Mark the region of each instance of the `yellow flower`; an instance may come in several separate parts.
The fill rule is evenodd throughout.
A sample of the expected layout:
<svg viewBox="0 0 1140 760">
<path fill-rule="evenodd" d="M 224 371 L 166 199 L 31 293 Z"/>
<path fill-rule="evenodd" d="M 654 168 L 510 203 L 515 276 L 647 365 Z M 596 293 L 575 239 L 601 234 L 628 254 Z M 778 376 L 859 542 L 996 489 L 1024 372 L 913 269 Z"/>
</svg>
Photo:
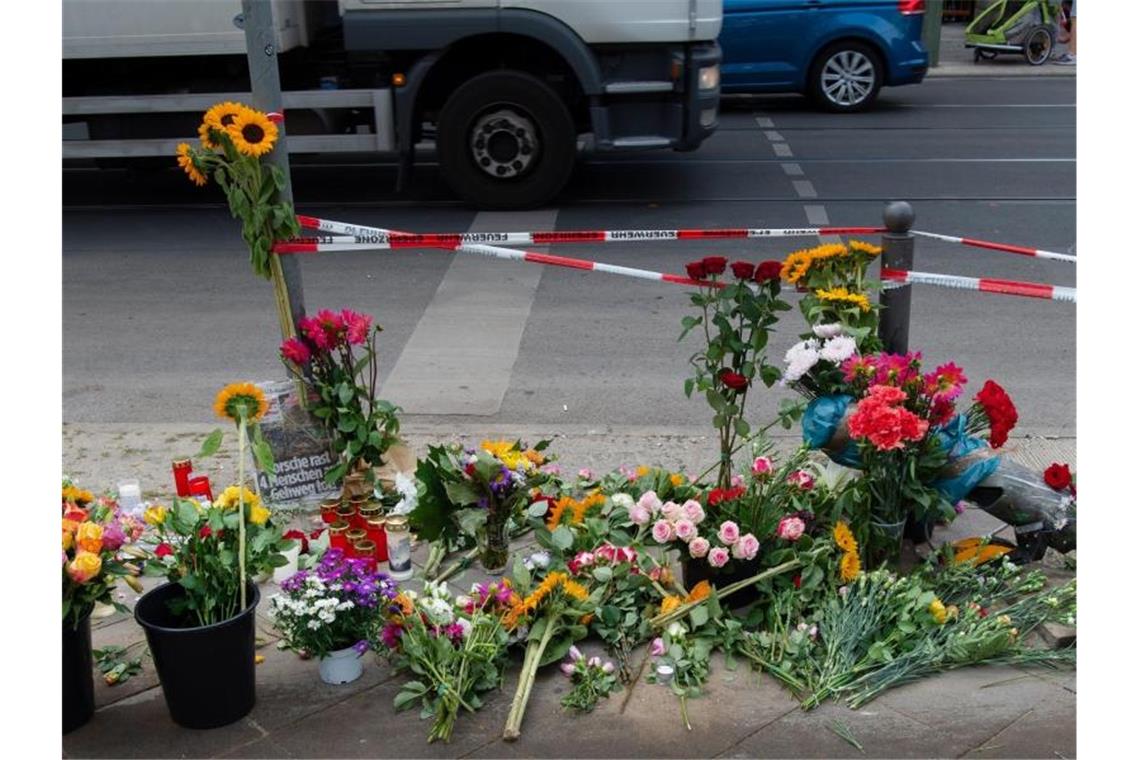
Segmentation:
<svg viewBox="0 0 1140 760">
<path fill-rule="evenodd" d="M 266 413 L 268 406 L 264 393 L 254 384 L 247 382 L 229 384 L 219 391 L 214 402 L 214 411 L 219 417 L 232 419 L 236 424 L 243 416 L 249 422 L 257 421 Z"/>
<path fill-rule="evenodd" d="M 711 586 L 708 580 L 702 580 L 690 590 L 685 600 L 686 603 L 700 601 L 708 597 L 711 592 Z"/>
<path fill-rule="evenodd" d="M 216 498 L 213 506 L 224 509 L 236 509 L 242 496 L 244 498 L 244 502 L 250 509 L 252 515 L 255 509 L 261 508 L 261 501 L 257 494 L 252 491 L 248 488 L 240 489 L 237 485 L 227 487 L 217 499 Z"/>
<path fill-rule="evenodd" d="M 75 536 L 75 543 L 80 551 L 95 553 L 97 554 L 102 548 L 102 539 L 103 529 L 101 525 L 91 522 L 85 522 L 80 524 Z"/>
<path fill-rule="evenodd" d="M 850 292 L 844 287 L 829 289 L 817 289 L 815 292 L 816 297 L 824 301 L 843 303 L 849 303 L 859 307 L 861 311 L 866 312 L 870 311 L 870 303 L 868 298 L 864 295 Z"/>
<path fill-rule="evenodd" d="M 931 602 L 928 609 L 937 624 L 941 625 L 944 624 L 948 618 L 946 606 L 937 598 Z"/>
<path fill-rule="evenodd" d="M 63 551 L 69 551 L 74 546 L 74 540 L 73 533 L 65 528 L 62 531 L 62 547 Z"/>
<path fill-rule="evenodd" d="M 568 497 L 564 497 L 557 500 L 550 511 L 550 515 L 547 521 L 547 529 L 551 531 L 555 530 L 561 522 L 563 514 L 572 500 Z"/>
<path fill-rule="evenodd" d="M 588 592 L 586 588 L 577 582 L 570 580 L 565 580 L 562 585 L 564 593 L 568 596 L 579 601 L 586 601 L 588 597 Z"/>
<path fill-rule="evenodd" d="M 651 472 L 651 468 L 645 465 L 641 465 L 636 468 L 635 474 L 638 479 L 647 475 Z"/>
<path fill-rule="evenodd" d="M 203 186 L 208 183 L 206 176 L 200 171 L 195 162 L 190 146 L 186 143 L 180 143 L 177 147 L 177 163 L 184 171 L 192 182 L 198 186 Z"/>
<path fill-rule="evenodd" d="M 571 524 L 577 525 L 582 523 L 588 511 L 593 508 L 604 504 L 605 500 L 605 496 L 596 490 L 592 492 L 581 501 L 571 500 Z"/>
<path fill-rule="evenodd" d="M 259 504 L 251 505 L 249 518 L 251 522 L 257 525 L 264 525 L 268 520 L 270 516 L 270 510 Z"/>
<path fill-rule="evenodd" d="M 851 250 L 857 252 L 865 254 L 871 257 L 881 254 L 882 248 L 866 242 L 857 240 L 852 240 L 848 242 L 848 244 Z"/>
<path fill-rule="evenodd" d="M 76 504 L 81 506 L 94 500 L 94 495 L 89 491 L 78 488 L 70 484 L 69 486 L 62 488 L 62 501 Z"/>
<path fill-rule="evenodd" d="M 70 578 L 76 583 L 82 584 L 88 582 L 99 574 L 102 568 L 101 558 L 97 553 L 81 552 L 67 565 L 67 572 Z"/>
<path fill-rule="evenodd" d="M 660 614 L 667 614 L 679 607 L 682 603 L 682 599 L 676 595 L 667 595 L 662 601 L 660 608 Z"/>
<path fill-rule="evenodd" d="M 833 529 L 833 539 L 837 547 L 844 552 L 849 553 L 858 551 L 858 545 L 853 534 L 845 521 L 841 521 L 836 523 Z"/>
<path fill-rule="evenodd" d="M 160 525 L 164 523 L 167 515 L 167 509 L 161 505 L 156 505 L 147 508 L 144 512 L 144 521 L 148 524 L 155 526 Z"/>
<path fill-rule="evenodd" d="M 684 475 L 680 473 L 674 473 L 669 476 L 671 485 L 676 488 L 682 486 L 687 481 Z"/>
<path fill-rule="evenodd" d="M 521 453 L 532 465 L 539 466 L 545 463 L 545 457 L 539 452 L 533 449 L 528 449 Z"/>
<path fill-rule="evenodd" d="M 206 111 L 203 118 L 203 124 L 218 130 L 223 131 L 233 123 L 239 115 L 253 110 L 243 104 L 228 101 L 216 104 Z"/>
<path fill-rule="evenodd" d="M 250 109 L 246 109 L 237 114 L 226 130 L 236 149 L 245 156 L 258 157 L 271 151 L 278 137 L 278 130 L 275 124 L 268 119 L 264 113 Z"/>
<path fill-rule="evenodd" d="M 480 445 L 480 448 L 495 457 L 500 459 L 511 452 L 514 448 L 513 444 L 505 440 L 499 440 L 495 441 L 487 440 L 483 440 Z"/>
<path fill-rule="evenodd" d="M 857 578 L 861 569 L 861 563 L 858 554 L 853 551 L 844 554 L 840 562 L 840 577 L 843 582 L 851 582 Z"/>
</svg>

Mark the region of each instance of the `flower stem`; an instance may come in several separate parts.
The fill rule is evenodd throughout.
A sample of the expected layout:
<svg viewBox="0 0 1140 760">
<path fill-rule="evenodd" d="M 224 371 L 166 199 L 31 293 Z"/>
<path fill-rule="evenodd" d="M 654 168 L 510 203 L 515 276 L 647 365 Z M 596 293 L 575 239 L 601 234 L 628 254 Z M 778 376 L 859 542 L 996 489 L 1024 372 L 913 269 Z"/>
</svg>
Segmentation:
<svg viewBox="0 0 1140 760">
<path fill-rule="evenodd" d="M 801 560 L 797 558 L 771 568 L 749 578 L 731 584 L 722 589 L 716 589 L 717 599 L 721 599 L 761 581 L 799 567 L 803 564 Z M 698 605 L 706 603 L 703 599 L 698 601 L 690 602 L 681 605 L 669 613 L 651 618 L 650 623 L 653 628 L 660 629 L 665 627 L 670 623 L 683 617 Z"/>
<path fill-rule="evenodd" d="M 240 595 L 240 611 L 244 611 L 246 607 L 246 533 L 245 526 L 244 473 L 246 434 L 246 424 L 245 415 L 240 415 L 238 426 L 238 483 L 239 505 L 239 543 L 238 552 Z"/>
<path fill-rule="evenodd" d="M 520 677 L 519 683 L 512 701 L 510 712 L 503 733 L 504 741 L 516 741 L 521 735 L 521 726 L 539 663 L 556 627 L 556 619 L 552 616 L 547 619 L 547 624 L 539 641 L 532 641 L 528 643 L 527 651 Z"/>
</svg>

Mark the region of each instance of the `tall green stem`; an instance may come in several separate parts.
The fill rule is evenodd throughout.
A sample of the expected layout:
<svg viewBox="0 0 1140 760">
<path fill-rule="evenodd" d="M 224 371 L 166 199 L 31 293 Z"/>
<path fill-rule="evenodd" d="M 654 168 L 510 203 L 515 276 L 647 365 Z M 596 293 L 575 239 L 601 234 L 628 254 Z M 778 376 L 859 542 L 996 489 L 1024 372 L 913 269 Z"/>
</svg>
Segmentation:
<svg viewBox="0 0 1140 760">
<path fill-rule="evenodd" d="M 512 701 L 511 709 L 503 733 L 504 741 L 516 741 L 521 736 L 521 725 L 534 682 L 538 666 L 557 626 L 557 615 L 551 615 L 547 619 L 541 640 L 529 642 L 519 683 Z"/>
<path fill-rule="evenodd" d="M 244 472 L 246 436 L 246 421 L 244 415 L 239 418 L 238 429 L 238 483 L 239 505 L 239 543 L 238 552 L 240 595 L 240 610 L 244 611 L 246 607 L 246 532 L 245 525 Z"/>
</svg>

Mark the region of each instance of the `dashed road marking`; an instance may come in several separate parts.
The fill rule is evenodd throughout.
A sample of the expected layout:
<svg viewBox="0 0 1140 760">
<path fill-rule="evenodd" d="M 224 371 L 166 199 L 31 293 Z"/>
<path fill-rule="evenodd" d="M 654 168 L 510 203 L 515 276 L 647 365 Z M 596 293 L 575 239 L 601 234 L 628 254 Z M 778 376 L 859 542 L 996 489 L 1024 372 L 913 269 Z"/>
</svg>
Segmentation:
<svg viewBox="0 0 1140 760">
<path fill-rule="evenodd" d="M 804 176 L 804 172 L 799 163 L 783 163 L 780 165 L 787 176 Z"/>
<path fill-rule="evenodd" d="M 778 143 L 772 143 L 773 150 L 776 156 L 781 157 L 792 157 L 792 152 L 787 143 L 776 142 Z"/>
<path fill-rule="evenodd" d="M 772 119 L 764 117 L 754 117 L 759 127 L 764 128 L 772 128 L 774 125 Z"/>
<path fill-rule="evenodd" d="M 819 196 L 810 180 L 792 180 L 793 187 L 797 193 L 802 198 L 815 198 Z"/>
<path fill-rule="evenodd" d="M 785 142 L 785 138 L 777 131 L 772 130 L 768 130 L 764 133 L 766 138 L 770 141 L 775 142 Z"/>
</svg>

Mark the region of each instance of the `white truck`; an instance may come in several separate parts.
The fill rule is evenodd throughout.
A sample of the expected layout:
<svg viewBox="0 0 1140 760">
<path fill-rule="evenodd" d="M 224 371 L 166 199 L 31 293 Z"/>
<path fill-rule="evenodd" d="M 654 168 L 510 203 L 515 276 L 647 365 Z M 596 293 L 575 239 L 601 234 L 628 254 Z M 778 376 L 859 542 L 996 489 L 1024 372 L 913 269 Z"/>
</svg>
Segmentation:
<svg viewBox="0 0 1140 760">
<path fill-rule="evenodd" d="M 420 148 L 433 142 L 442 175 L 457 194 L 481 208 L 520 208 L 546 204 L 566 184 L 580 151 L 693 150 L 717 128 L 722 0 L 344 0 L 323 2 L 264 0 L 273 4 L 278 59 L 291 153 L 372 152 L 395 156 L 405 179 Z M 63 0 L 64 159 L 119 159 L 171 155 L 177 142 L 195 134 L 199 113 L 218 100 L 244 98 L 249 88 L 240 0 Z"/>
</svg>

